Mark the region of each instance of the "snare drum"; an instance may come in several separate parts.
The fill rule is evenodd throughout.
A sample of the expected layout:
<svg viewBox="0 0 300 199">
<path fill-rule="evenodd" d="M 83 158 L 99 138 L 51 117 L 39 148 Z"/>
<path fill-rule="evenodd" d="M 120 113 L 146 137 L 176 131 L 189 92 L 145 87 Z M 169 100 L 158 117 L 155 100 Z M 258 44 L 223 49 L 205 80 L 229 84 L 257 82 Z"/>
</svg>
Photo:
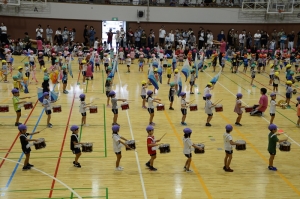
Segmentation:
<svg viewBox="0 0 300 199">
<path fill-rule="evenodd" d="M 157 107 L 157 111 L 164 111 L 165 109 L 164 104 L 158 104 Z"/>
<path fill-rule="evenodd" d="M 215 106 L 215 111 L 218 112 L 223 112 L 223 105 L 219 105 L 219 104 Z"/>
<path fill-rule="evenodd" d="M 121 106 L 122 110 L 126 110 L 129 109 L 129 104 L 128 103 L 125 103 L 121 104 Z"/>
<path fill-rule="evenodd" d="M 93 143 L 86 143 L 82 144 L 82 152 L 92 152 L 93 150 Z"/>
<path fill-rule="evenodd" d="M 204 150 L 200 150 L 196 148 L 195 149 L 194 151 L 196 155 L 197 154 L 205 153 L 205 149 L 204 151 L 205 145 L 201 143 L 197 143 L 199 144 L 194 144 L 197 146 L 203 149 Z"/>
<path fill-rule="evenodd" d="M 136 149 L 135 140 L 127 140 L 125 143 L 131 148 L 126 148 L 126 152 L 128 150 Z"/>
<path fill-rule="evenodd" d="M 32 102 L 27 102 L 29 103 L 25 103 L 24 106 L 25 110 L 32 109 L 33 107 Z"/>
<path fill-rule="evenodd" d="M 9 106 L 7 105 L 4 105 L 0 106 L 0 112 L 9 112 Z"/>
<path fill-rule="evenodd" d="M 56 105 L 58 106 L 53 106 L 53 111 L 54 113 L 58 113 L 61 112 L 61 105 Z"/>
<path fill-rule="evenodd" d="M 290 150 L 291 144 L 291 143 L 287 141 L 286 141 L 279 143 L 280 147 L 279 146 L 280 151 L 290 151 L 291 149 Z"/>
<path fill-rule="evenodd" d="M 235 142 L 239 145 L 236 145 L 236 150 L 246 150 L 246 142 L 243 140 L 238 140 Z"/>
<path fill-rule="evenodd" d="M 45 139 L 43 138 L 39 138 L 38 141 L 34 142 L 34 145 L 36 150 L 45 148 L 46 146 Z"/>
<path fill-rule="evenodd" d="M 191 105 L 190 106 L 190 111 L 197 111 L 198 110 L 197 105 L 198 104 L 193 104 Z"/>
<path fill-rule="evenodd" d="M 253 108 L 254 107 L 245 107 L 245 112 L 248 112 L 246 113 L 251 112 L 252 112 Z"/>
<path fill-rule="evenodd" d="M 90 109 L 90 113 L 97 113 L 97 106 L 90 106 L 89 111 Z"/>
<path fill-rule="evenodd" d="M 170 144 L 163 144 L 159 146 L 160 153 L 170 153 Z"/>
</svg>

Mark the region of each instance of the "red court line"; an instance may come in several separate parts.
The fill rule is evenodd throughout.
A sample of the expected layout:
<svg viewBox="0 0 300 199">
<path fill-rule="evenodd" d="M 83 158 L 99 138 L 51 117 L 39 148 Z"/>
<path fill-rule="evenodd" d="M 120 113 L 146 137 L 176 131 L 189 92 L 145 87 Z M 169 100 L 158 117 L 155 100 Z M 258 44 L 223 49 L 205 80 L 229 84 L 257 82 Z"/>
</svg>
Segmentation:
<svg viewBox="0 0 300 199">
<path fill-rule="evenodd" d="M 254 81 L 268 89 L 272 91 L 274 89 L 267 88 L 269 87 L 261 83 L 254 79 Z M 251 79 L 251 77 L 241 72 L 238 73 L 242 74 Z M 279 95 L 286 99 L 286 97 L 278 93 L 276 94 Z M 294 103 L 295 105 L 296 103 L 290 100 L 290 102 Z"/>
<path fill-rule="evenodd" d="M 58 173 L 58 170 L 59 168 L 62 155 L 64 146 L 65 145 L 65 141 L 68 130 L 68 128 L 72 112 L 73 106 L 74 106 L 75 96 L 76 94 L 74 89 L 74 93 L 72 102 L 69 114 L 67 123 L 66 128 L 65 130 L 63 139 L 57 163 L 54 175 L 54 177 L 55 179 Z M 55 184 L 56 180 L 53 179 L 51 187 L 48 198 L 51 198 L 53 193 L 53 191 Z M 77 81 L 78 83 L 80 76 L 80 71 L 78 77 Z"/>
<path fill-rule="evenodd" d="M 4 160 L 3 158 L 0 164 L 0 169 L 4 163 L 6 159 L 10 153 L 20 134 L 20 133 L 19 131 L 15 138 L 13 142 L 7 152 L 4 158 Z M 34 105 L 34 106 L 30 112 L 24 123 L 25 124 L 26 124 L 34 110 L 38 102 L 38 100 L 37 100 Z"/>
</svg>

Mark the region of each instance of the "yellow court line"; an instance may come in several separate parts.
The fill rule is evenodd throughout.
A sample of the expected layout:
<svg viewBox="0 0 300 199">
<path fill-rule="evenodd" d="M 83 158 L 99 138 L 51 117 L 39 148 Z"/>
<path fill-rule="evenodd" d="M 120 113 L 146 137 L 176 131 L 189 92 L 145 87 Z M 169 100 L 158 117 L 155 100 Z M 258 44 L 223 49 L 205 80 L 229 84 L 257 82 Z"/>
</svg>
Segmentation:
<svg viewBox="0 0 300 199">
<path fill-rule="evenodd" d="M 240 136 L 245 140 L 247 144 L 249 144 L 254 151 L 268 164 L 268 160 L 254 145 L 248 141 L 246 137 L 239 129 L 235 128 L 233 128 L 239 135 Z M 276 171 L 276 172 L 284 182 L 292 188 L 294 192 L 296 192 L 300 197 L 300 191 L 286 178 L 283 174 L 278 171 Z M 226 122 L 230 124 L 230 122 L 228 118 L 226 117 L 221 113 L 219 113 L 221 116 Z"/>
<path fill-rule="evenodd" d="M 197 177 L 201 184 L 208 198 L 212 199 L 212 196 L 207 187 L 198 170 L 193 161 L 192 160 L 191 164 Z M 165 110 L 164 112 L 166 117 L 173 131 L 179 142 L 181 146 L 182 147 L 183 147 L 183 143 L 181 139 L 179 134 L 175 128 L 169 116 Z"/>
</svg>

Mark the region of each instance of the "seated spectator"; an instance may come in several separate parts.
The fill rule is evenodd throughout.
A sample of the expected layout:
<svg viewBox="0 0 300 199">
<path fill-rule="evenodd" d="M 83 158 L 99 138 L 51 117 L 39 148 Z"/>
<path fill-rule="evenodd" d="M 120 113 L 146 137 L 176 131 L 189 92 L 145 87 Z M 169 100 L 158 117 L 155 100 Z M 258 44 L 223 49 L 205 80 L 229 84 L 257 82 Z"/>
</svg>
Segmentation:
<svg viewBox="0 0 300 199">
<path fill-rule="evenodd" d="M 169 5 L 174 7 L 175 5 L 176 7 L 176 2 L 173 0 L 171 0 L 170 4 Z"/>
</svg>

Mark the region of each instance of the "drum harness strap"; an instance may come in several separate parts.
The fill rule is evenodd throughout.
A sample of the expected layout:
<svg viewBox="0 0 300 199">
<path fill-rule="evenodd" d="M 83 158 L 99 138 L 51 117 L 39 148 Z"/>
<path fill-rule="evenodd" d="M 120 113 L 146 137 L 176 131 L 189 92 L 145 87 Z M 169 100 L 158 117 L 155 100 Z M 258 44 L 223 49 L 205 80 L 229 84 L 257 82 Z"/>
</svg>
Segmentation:
<svg viewBox="0 0 300 199">
<path fill-rule="evenodd" d="M 75 136 L 77 140 L 77 143 L 79 143 L 78 136 L 76 134 L 72 134 L 72 136 Z M 73 147 L 75 148 L 80 148 L 80 146 L 82 145 L 78 144 Z"/>
</svg>

